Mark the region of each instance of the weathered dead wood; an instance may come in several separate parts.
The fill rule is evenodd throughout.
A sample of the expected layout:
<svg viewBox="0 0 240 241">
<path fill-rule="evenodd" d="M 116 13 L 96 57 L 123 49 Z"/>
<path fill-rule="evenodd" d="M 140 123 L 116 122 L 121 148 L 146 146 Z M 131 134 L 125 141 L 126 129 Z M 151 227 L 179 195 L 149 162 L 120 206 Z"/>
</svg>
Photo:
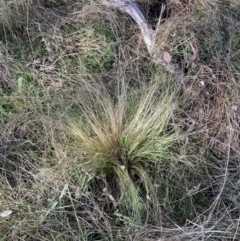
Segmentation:
<svg viewBox="0 0 240 241">
<path fill-rule="evenodd" d="M 138 25 L 142 33 L 146 46 L 151 57 L 155 63 L 163 66 L 166 70 L 175 75 L 182 75 L 182 72 L 178 64 L 176 64 L 172 63 L 164 58 L 164 54 L 167 54 L 165 53 L 157 53 L 155 46 L 155 33 L 151 26 L 148 23 L 146 19 L 136 3 L 134 1 L 130 0 L 102 0 L 103 5 L 108 6 L 106 7 L 116 8 L 121 11 L 126 13 L 131 16 Z"/>
</svg>

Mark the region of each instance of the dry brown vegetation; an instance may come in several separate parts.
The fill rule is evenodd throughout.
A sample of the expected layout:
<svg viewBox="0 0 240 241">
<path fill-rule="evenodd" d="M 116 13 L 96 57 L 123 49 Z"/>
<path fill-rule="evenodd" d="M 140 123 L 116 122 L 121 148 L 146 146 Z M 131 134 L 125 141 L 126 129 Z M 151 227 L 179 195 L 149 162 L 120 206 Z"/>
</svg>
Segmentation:
<svg viewBox="0 0 240 241">
<path fill-rule="evenodd" d="M 116 10 L 101 5 L 101 1 L 29 0 L 6 0 L 0 2 L 0 240 L 114 240 L 158 241 L 183 240 L 240 240 L 239 218 L 240 210 L 240 25 L 239 1 L 235 0 L 224 1 L 210 0 L 165 0 L 159 1 L 141 0 L 137 1 L 156 31 L 156 47 L 159 52 L 164 52 L 183 69 L 184 75 L 177 77 L 170 74 L 151 60 L 138 27 L 130 17 Z M 158 17 L 164 4 L 165 8 L 160 21 Z"/>
</svg>

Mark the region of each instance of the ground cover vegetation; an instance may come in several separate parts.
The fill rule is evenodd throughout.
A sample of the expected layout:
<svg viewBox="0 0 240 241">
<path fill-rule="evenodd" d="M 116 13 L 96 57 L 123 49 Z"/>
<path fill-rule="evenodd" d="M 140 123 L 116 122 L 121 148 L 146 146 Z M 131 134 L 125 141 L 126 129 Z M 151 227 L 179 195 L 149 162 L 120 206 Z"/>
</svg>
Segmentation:
<svg viewBox="0 0 240 241">
<path fill-rule="evenodd" d="M 154 28 L 156 36 L 156 49 L 181 67 L 184 75 L 174 76 L 152 61 L 136 23 L 128 15 L 102 5 L 101 1 L 81 0 L 1 0 L 0 5 L 0 240 L 70 240 L 113 240 L 159 241 L 182 240 L 240 240 L 239 218 L 240 210 L 240 114 L 240 22 L 239 1 L 231 0 L 158 1 L 141 0 L 137 2 Z"/>
</svg>

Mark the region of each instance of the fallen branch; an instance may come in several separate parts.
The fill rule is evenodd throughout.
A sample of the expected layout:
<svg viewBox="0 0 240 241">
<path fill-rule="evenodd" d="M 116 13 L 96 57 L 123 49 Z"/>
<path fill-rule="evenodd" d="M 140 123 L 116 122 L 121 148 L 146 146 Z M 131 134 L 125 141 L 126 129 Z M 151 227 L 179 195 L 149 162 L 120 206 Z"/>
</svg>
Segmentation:
<svg viewBox="0 0 240 241">
<path fill-rule="evenodd" d="M 154 32 L 151 26 L 148 24 L 146 19 L 136 3 L 134 1 L 130 0 L 102 0 L 102 2 L 105 6 L 109 7 L 113 7 L 118 9 L 121 11 L 126 13 L 131 16 L 138 25 L 141 30 L 143 37 L 149 53 L 155 63 L 163 66 L 166 70 L 175 75 L 179 75 L 183 74 L 178 64 L 171 63 L 169 59 L 170 58 L 165 59 L 166 53 L 166 52 L 161 53 L 157 53 L 156 49 L 155 48 L 155 40 L 154 36 L 155 36 Z"/>
</svg>

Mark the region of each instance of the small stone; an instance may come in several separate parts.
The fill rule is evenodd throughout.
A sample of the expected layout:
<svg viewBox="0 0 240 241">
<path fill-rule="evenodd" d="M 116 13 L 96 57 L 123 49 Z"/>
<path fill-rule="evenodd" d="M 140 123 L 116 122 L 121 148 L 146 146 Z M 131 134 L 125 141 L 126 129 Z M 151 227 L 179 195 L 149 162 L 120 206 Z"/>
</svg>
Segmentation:
<svg viewBox="0 0 240 241">
<path fill-rule="evenodd" d="M 0 212 L 0 217 L 5 218 L 11 215 L 12 214 L 12 210 L 5 210 L 7 211 Z"/>
<path fill-rule="evenodd" d="M 107 192 L 107 188 L 105 186 L 105 189 L 104 187 L 102 191 L 105 193 Z"/>
</svg>

